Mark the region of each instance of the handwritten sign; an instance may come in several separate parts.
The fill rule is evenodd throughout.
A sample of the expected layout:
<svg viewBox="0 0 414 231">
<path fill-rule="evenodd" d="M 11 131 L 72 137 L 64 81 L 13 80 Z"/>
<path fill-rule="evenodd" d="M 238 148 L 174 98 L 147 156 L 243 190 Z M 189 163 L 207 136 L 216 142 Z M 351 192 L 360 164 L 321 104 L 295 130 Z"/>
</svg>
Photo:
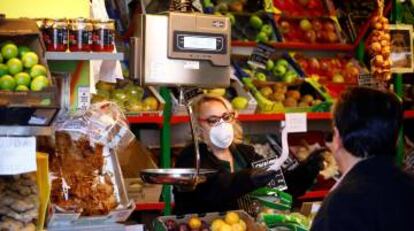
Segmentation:
<svg viewBox="0 0 414 231">
<path fill-rule="evenodd" d="M 0 175 L 11 175 L 18 174 L 35 171 L 37 170 L 36 159 L 36 141 L 35 137 L 0 137 L 0 151 L 1 149 L 0 158 Z"/>
<path fill-rule="evenodd" d="M 306 113 L 287 113 L 285 114 L 286 128 L 288 133 L 292 133 L 305 132 L 307 131 L 307 117 Z"/>
</svg>

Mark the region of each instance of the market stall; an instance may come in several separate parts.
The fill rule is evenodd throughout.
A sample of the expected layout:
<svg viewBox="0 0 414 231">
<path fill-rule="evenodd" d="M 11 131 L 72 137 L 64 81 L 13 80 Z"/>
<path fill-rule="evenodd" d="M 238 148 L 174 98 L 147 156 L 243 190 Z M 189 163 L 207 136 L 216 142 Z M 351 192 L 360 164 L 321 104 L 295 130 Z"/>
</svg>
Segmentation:
<svg viewBox="0 0 414 231">
<path fill-rule="evenodd" d="M 158 231 L 193 230 L 308 230 L 322 200 L 340 177 L 335 159 L 327 148 L 331 140 L 331 109 L 339 95 L 349 87 L 360 86 L 392 90 L 403 99 L 405 121 L 413 119 L 413 83 L 409 77 L 414 74 L 413 31 L 414 7 L 412 2 L 388 1 L 285 0 L 261 1 L 240 0 L 146 1 L 62 1 L 61 6 L 53 0 L 41 0 L 36 10 L 31 11 L 20 2 L 4 1 L 0 7 L 0 146 L 4 151 L 0 158 L 0 230 L 154 230 Z M 174 193 L 193 192 L 206 181 L 217 176 L 218 171 L 201 163 L 205 142 L 200 134 L 197 99 L 201 96 L 221 97 L 230 103 L 243 130 L 243 144 L 249 145 L 261 159 L 250 162 L 248 168 L 275 172 L 266 187 L 258 187 L 237 198 L 237 209 L 226 211 L 197 211 L 187 214 L 177 214 Z M 192 165 L 185 168 L 177 168 L 181 154 L 191 143 Z M 397 161 L 401 166 L 405 158 L 404 139 L 400 139 Z"/>
</svg>

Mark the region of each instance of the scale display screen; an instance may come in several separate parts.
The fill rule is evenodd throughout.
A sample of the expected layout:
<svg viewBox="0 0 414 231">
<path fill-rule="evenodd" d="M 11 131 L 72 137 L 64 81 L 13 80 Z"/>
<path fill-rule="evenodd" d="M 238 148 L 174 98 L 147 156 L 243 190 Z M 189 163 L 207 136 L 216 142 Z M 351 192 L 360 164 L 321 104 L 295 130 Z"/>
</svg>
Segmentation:
<svg viewBox="0 0 414 231">
<path fill-rule="evenodd" d="M 184 39 L 183 47 L 186 49 L 191 49 L 210 50 L 216 50 L 217 48 L 217 38 L 206 37 L 194 36 L 186 36 L 182 39 Z"/>
<path fill-rule="evenodd" d="M 226 35 L 220 34 L 215 34 L 195 32 L 184 32 L 174 31 L 174 45 L 173 50 L 176 52 L 194 52 L 198 53 L 219 54 L 225 54 L 227 49 L 226 44 L 227 40 Z"/>
</svg>

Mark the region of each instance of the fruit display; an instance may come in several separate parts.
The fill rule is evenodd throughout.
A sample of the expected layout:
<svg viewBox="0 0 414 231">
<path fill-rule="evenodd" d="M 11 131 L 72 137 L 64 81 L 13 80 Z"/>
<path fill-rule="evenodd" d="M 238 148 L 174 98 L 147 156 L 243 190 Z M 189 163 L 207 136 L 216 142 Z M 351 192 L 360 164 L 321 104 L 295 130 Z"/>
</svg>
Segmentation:
<svg viewBox="0 0 414 231">
<path fill-rule="evenodd" d="M 9 231 L 21 230 L 30 231 L 36 231 L 36 220 L 38 219 L 39 211 L 39 197 L 38 188 L 36 182 L 36 178 L 35 174 L 21 174 L 23 175 L 7 176 L 0 176 L 0 230 Z"/>
<path fill-rule="evenodd" d="M 344 56 L 330 57 L 321 57 L 307 56 L 303 54 L 297 53 L 293 55 L 295 60 L 299 65 L 304 72 L 307 77 L 313 77 L 317 79 L 322 83 L 336 83 L 357 84 L 359 75 L 366 72 L 365 68 L 358 62 L 354 59 L 349 57 Z"/>
<path fill-rule="evenodd" d="M 260 231 L 265 230 L 265 228 L 255 223 L 253 219 L 249 215 L 243 211 L 230 211 L 225 214 L 211 213 L 206 215 L 202 217 L 191 215 L 186 216 L 182 219 L 178 219 L 175 217 L 161 217 L 157 219 L 156 226 L 155 230 L 160 231 L 240 231 L 255 230 Z"/>
<path fill-rule="evenodd" d="M 247 12 L 253 12 L 262 11 L 264 8 L 264 2 L 259 0 L 234 0 L 230 1 L 216 0 L 203 0 L 202 2 L 205 14 L 206 13 L 218 13 L 225 14 L 229 12 L 234 12 L 238 13 Z"/>
<path fill-rule="evenodd" d="M 2 43 L 0 58 L 0 91 L 41 91 L 50 86 L 51 83 L 48 77 L 48 72 L 46 67 L 39 63 L 39 58 L 36 53 L 26 46 L 21 45 L 17 45 L 9 41 Z"/>
<path fill-rule="evenodd" d="M 272 15 L 268 14 L 237 14 L 227 13 L 226 16 L 230 17 L 230 21 L 232 25 L 231 35 L 233 40 L 240 41 L 251 41 L 267 43 L 266 42 L 276 41 L 275 27 Z"/>
<path fill-rule="evenodd" d="M 274 0 L 273 2 L 275 7 L 281 11 L 282 11 L 282 14 L 289 16 L 320 16 L 327 15 L 331 14 L 332 9 L 329 9 L 329 0 L 328 1 L 324 0 L 298 0 L 300 1 L 292 0 Z"/>
<path fill-rule="evenodd" d="M 376 16 L 373 17 L 370 22 L 370 25 L 372 29 L 371 33 L 367 41 L 368 52 L 371 58 L 370 62 L 371 64 L 371 72 L 373 75 L 373 77 L 377 79 L 379 83 L 383 83 L 391 78 L 391 68 L 392 62 L 390 57 L 391 51 L 391 40 L 389 20 L 383 15 L 383 9 L 384 5 L 383 1 L 379 1 L 379 5 Z"/>
<path fill-rule="evenodd" d="M 101 81 L 96 84 L 97 93 L 92 96 L 91 102 L 94 103 L 100 102 L 106 100 L 114 101 L 123 111 L 128 114 L 149 113 L 159 113 L 162 108 L 162 104 L 159 99 L 158 93 L 151 87 L 145 89 L 129 81 L 125 81 L 116 83 L 110 83 Z"/>
<path fill-rule="evenodd" d="M 339 26 L 332 18 L 326 17 L 283 17 L 283 16 L 277 19 L 277 27 L 281 35 L 284 42 L 293 42 L 314 43 L 333 44 L 344 43 L 345 41 L 343 37 L 340 32 Z"/>
</svg>

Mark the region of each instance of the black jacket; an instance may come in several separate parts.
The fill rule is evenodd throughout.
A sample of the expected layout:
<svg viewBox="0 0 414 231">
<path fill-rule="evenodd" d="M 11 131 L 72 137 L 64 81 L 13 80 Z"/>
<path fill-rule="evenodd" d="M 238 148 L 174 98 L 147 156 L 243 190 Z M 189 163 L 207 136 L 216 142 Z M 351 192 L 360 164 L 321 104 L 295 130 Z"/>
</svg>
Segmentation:
<svg viewBox="0 0 414 231">
<path fill-rule="evenodd" d="M 255 186 L 250 177 L 251 163 L 261 159 L 259 155 L 255 153 L 254 148 L 250 146 L 241 144 L 231 146 L 230 150 L 241 169 L 233 174 L 229 172 L 226 162 L 219 160 L 212 152 L 208 151 L 206 144 L 199 144 L 201 162 L 201 168 L 218 170 L 218 173 L 211 177 L 204 183 L 198 185 L 194 191 L 185 192 L 181 192 L 175 188 L 173 190 L 175 202 L 175 206 L 174 213 L 178 214 L 197 213 L 220 211 L 224 211 L 238 209 L 237 199 L 245 194 L 254 190 Z M 183 150 L 176 162 L 175 168 L 194 168 L 195 164 L 194 159 L 195 157 L 193 144 Z"/>
<path fill-rule="evenodd" d="M 324 201 L 320 209 L 313 222 L 311 231 L 390 231 L 394 230 L 403 231 L 414 231 L 413 211 L 414 207 L 414 179 L 402 172 L 399 168 L 394 165 L 391 157 L 383 156 L 379 156 L 359 162 L 350 170 L 337 187 L 328 196 Z"/>
</svg>

